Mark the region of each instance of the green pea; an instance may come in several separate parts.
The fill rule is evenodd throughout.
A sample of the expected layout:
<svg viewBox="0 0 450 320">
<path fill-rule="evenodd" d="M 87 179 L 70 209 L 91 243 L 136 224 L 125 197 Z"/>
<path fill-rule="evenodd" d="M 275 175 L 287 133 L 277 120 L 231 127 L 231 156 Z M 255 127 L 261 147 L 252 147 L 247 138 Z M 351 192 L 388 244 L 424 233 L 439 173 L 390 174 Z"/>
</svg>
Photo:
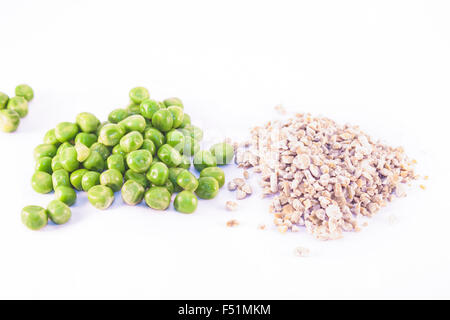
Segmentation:
<svg viewBox="0 0 450 320">
<path fill-rule="evenodd" d="M 47 210 L 39 206 L 33 206 L 35 205 L 32 206 L 28 206 L 24 208 L 23 209 L 21 213 L 21 219 L 24 225 L 30 229 L 33 230 L 37 230 L 41 229 L 45 226 L 46 226 L 48 222 Z"/>
<path fill-rule="evenodd" d="M 118 170 L 121 174 L 125 173 L 125 163 L 124 158 L 122 155 L 118 154 L 114 154 L 107 158 L 107 165 L 108 169 L 113 169 Z"/>
<path fill-rule="evenodd" d="M 87 170 L 101 172 L 103 171 L 105 167 L 105 163 L 103 158 L 100 154 L 100 153 L 91 149 L 91 152 L 89 156 L 83 163 L 84 168 L 89 169 Z"/>
<path fill-rule="evenodd" d="M 134 115 L 139 115 L 140 113 L 140 104 L 134 103 L 135 102 L 130 102 L 130 103 L 126 108 L 127 113 L 128 111 L 129 116 Z"/>
<path fill-rule="evenodd" d="M 83 162 L 89 157 L 91 150 L 90 152 L 90 148 L 85 145 L 81 143 L 76 143 L 75 145 L 75 149 L 77 153 L 77 161 L 82 162 Z"/>
<path fill-rule="evenodd" d="M 108 121 L 112 123 L 116 123 L 116 124 L 125 119 L 130 115 L 128 111 L 125 109 L 115 109 L 110 113 L 108 117 Z"/>
<path fill-rule="evenodd" d="M 159 162 L 152 164 L 146 176 L 149 181 L 155 185 L 160 186 L 164 185 L 168 179 L 169 173 L 169 169 L 164 163 L 160 162 Z"/>
<path fill-rule="evenodd" d="M 151 140 L 154 144 L 157 150 L 158 149 L 165 143 L 165 137 L 158 129 L 154 128 L 149 128 L 147 129 L 146 129 L 144 137 L 147 139 Z"/>
<path fill-rule="evenodd" d="M 138 151 L 133 151 L 127 155 L 127 156 L 126 160 L 129 168 L 134 171 L 138 173 L 143 173 L 147 172 L 151 164 L 153 159 L 151 153 L 147 150 L 136 150 Z"/>
<path fill-rule="evenodd" d="M 106 124 L 100 131 L 98 139 L 98 142 L 101 143 L 106 146 L 113 146 L 117 145 L 120 141 L 124 134 L 123 130 L 116 124 Z"/>
<path fill-rule="evenodd" d="M 133 180 L 129 180 L 127 181 L 126 181 L 121 190 L 121 192 L 122 198 L 125 203 L 129 205 L 136 205 L 142 202 L 145 192 L 145 188 L 139 183 Z"/>
<path fill-rule="evenodd" d="M 110 122 L 108 121 L 103 121 L 105 122 L 101 122 L 101 123 L 98 127 L 95 133 L 96 135 L 97 136 L 98 136 L 101 130 L 105 125 L 110 124 Z"/>
<path fill-rule="evenodd" d="M 140 149 L 147 150 L 152 154 L 153 157 L 156 153 L 156 148 L 153 142 L 149 139 L 144 139 L 143 143 Z"/>
<path fill-rule="evenodd" d="M 20 122 L 20 118 L 19 114 L 15 111 L 6 109 L 7 110 L 0 110 L 0 130 L 4 132 L 9 133 L 16 131 L 19 126 Z"/>
<path fill-rule="evenodd" d="M 98 139 L 97 135 L 93 133 L 89 133 L 81 132 L 75 137 L 75 144 L 80 143 L 81 143 L 88 147 L 89 148 L 95 143 L 96 143 Z"/>
<path fill-rule="evenodd" d="M 55 145 L 49 144 L 40 144 L 42 145 L 38 145 L 34 150 L 34 156 L 35 160 L 36 160 L 42 157 L 53 157 L 55 156 L 57 152 L 57 148 Z"/>
<path fill-rule="evenodd" d="M 120 144 L 116 145 L 112 150 L 112 154 L 115 155 L 120 155 L 125 158 L 127 153 L 121 148 Z"/>
<path fill-rule="evenodd" d="M 222 165 L 229 164 L 232 160 L 234 156 L 234 147 L 230 144 L 224 142 L 222 143 L 218 143 L 213 145 L 210 149 L 211 154 L 215 157 L 218 165 Z"/>
<path fill-rule="evenodd" d="M 156 112 L 155 112 L 152 118 L 152 126 L 163 132 L 166 132 L 172 129 L 173 125 L 173 117 L 170 111 L 166 109 L 162 109 Z"/>
<path fill-rule="evenodd" d="M 195 169 L 200 172 L 204 169 L 208 167 L 213 167 L 217 166 L 216 158 L 212 155 L 210 151 L 205 150 L 197 152 L 194 156 L 194 157 L 193 161 Z"/>
<path fill-rule="evenodd" d="M 196 177 L 190 172 L 186 170 L 182 170 L 177 176 L 176 181 L 177 185 L 184 189 L 185 190 L 191 191 L 195 191 L 197 189 L 198 185 L 198 181 Z"/>
<path fill-rule="evenodd" d="M 153 116 L 155 112 L 159 111 L 161 108 L 158 102 L 154 100 L 150 99 L 145 99 L 140 105 L 140 113 L 147 119 L 152 119 Z"/>
<path fill-rule="evenodd" d="M 185 190 L 181 192 L 175 197 L 174 204 L 174 206 L 177 211 L 184 213 L 193 213 L 196 209 L 198 204 L 198 200 L 195 194 L 190 191 Z"/>
<path fill-rule="evenodd" d="M 54 171 L 52 175 L 53 188 L 55 189 L 58 187 L 63 186 L 70 187 L 71 185 L 70 181 L 69 174 L 66 170 L 62 169 L 60 169 L 55 171 Z"/>
<path fill-rule="evenodd" d="M 31 181 L 32 187 L 35 191 L 39 193 L 44 194 L 51 192 L 53 190 L 52 175 L 46 172 L 40 171 L 36 171 L 33 175 Z"/>
<path fill-rule="evenodd" d="M 86 112 L 77 115 L 76 119 L 76 123 L 77 123 L 82 132 L 89 133 L 97 132 L 96 131 L 97 129 L 100 124 L 100 122 L 96 116 L 90 113 Z"/>
<path fill-rule="evenodd" d="M 60 159 L 59 155 L 55 155 L 57 156 L 53 157 L 51 165 L 52 169 L 53 172 L 59 170 L 59 169 L 63 169 Z"/>
<path fill-rule="evenodd" d="M 187 169 L 187 170 L 190 169 L 191 165 L 190 158 L 186 157 L 188 156 L 182 155 L 182 160 L 179 166 L 180 168 Z"/>
<path fill-rule="evenodd" d="M 131 89 L 129 93 L 129 96 L 132 101 L 137 104 L 141 104 L 142 102 L 150 97 L 150 95 L 147 89 L 143 87 L 136 87 L 132 89 Z"/>
<path fill-rule="evenodd" d="M 166 107 L 175 106 L 181 107 L 183 110 L 184 108 L 183 104 L 181 100 L 181 99 L 174 97 L 166 99 L 163 102 Z"/>
<path fill-rule="evenodd" d="M 62 186 L 60 186 L 55 188 L 55 196 L 56 200 L 58 200 L 64 203 L 69 206 L 72 206 L 76 201 L 77 197 L 76 193 L 72 187 Z"/>
<path fill-rule="evenodd" d="M 102 185 L 96 185 L 89 189 L 88 194 L 88 199 L 91 204 L 98 209 L 103 210 L 104 210 L 110 207 L 114 200 L 114 193 L 112 189 L 106 186 Z"/>
<path fill-rule="evenodd" d="M 5 109 L 7 105 L 9 98 L 9 96 L 4 93 L 0 92 L 0 110 Z"/>
<path fill-rule="evenodd" d="M 191 119 L 189 115 L 185 113 L 184 112 L 183 120 L 180 126 L 178 127 L 181 128 L 185 128 L 187 126 L 191 125 Z"/>
<path fill-rule="evenodd" d="M 68 205 L 67 206 L 64 202 L 57 200 L 52 200 L 47 207 L 47 212 L 48 216 L 52 222 L 59 225 L 68 222 L 71 217 L 71 211 Z"/>
<path fill-rule="evenodd" d="M 166 188 L 162 187 L 154 186 L 156 187 L 151 187 L 145 194 L 145 201 L 148 206 L 153 209 L 158 210 L 165 210 L 169 207 L 171 200 L 171 194 Z"/>
<path fill-rule="evenodd" d="M 217 180 L 220 189 L 225 183 L 225 174 L 223 170 L 217 167 L 207 167 L 200 172 L 200 177 L 211 177 Z"/>
<path fill-rule="evenodd" d="M 183 152 L 184 147 L 185 143 L 185 137 L 182 132 L 176 129 L 173 129 L 166 133 L 166 143 L 171 146 L 175 148 L 177 150 L 181 152 Z"/>
<path fill-rule="evenodd" d="M 63 151 L 67 148 L 73 147 L 73 145 L 72 144 L 68 142 L 65 142 L 63 143 L 59 146 L 57 150 L 57 154 L 55 155 L 59 156 L 62 152 Z"/>
<path fill-rule="evenodd" d="M 51 130 L 47 131 L 45 135 L 43 140 L 44 142 L 44 144 L 51 144 L 59 147 L 60 143 L 57 139 L 55 133 L 55 129 L 49 129 Z"/>
<path fill-rule="evenodd" d="M 184 113 L 182 108 L 177 106 L 171 106 L 166 109 L 172 114 L 173 119 L 173 123 L 172 127 L 174 128 L 177 128 L 182 124 L 184 116 Z"/>
<path fill-rule="evenodd" d="M 37 171 L 41 171 L 46 172 L 50 174 L 52 174 L 52 165 L 51 167 L 52 161 L 52 159 L 53 158 L 44 156 L 44 157 L 39 158 L 36 162 L 35 169 Z"/>
<path fill-rule="evenodd" d="M 83 175 L 81 183 L 82 187 L 83 190 L 87 192 L 93 187 L 100 184 L 100 173 L 95 171 L 88 171 Z"/>
<path fill-rule="evenodd" d="M 198 141 L 201 141 L 203 138 L 203 131 L 198 127 L 193 125 L 189 125 L 190 126 L 186 126 L 184 129 L 188 131 L 190 136 Z"/>
<path fill-rule="evenodd" d="M 195 191 L 195 192 L 199 198 L 204 199 L 212 199 L 216 197 L 219 192 L 219 184 L 217 180 L 215 178 L 211 177 L 201 177 L 198 181 L 198 187 Z"/>
<path fill-rule="evenodd" d="M 33 99 L 34 95 L 33 89 L 29 86 L 25 84 L 21 84 L 21 85 L 16 86 L 15 91 L 15 95 L 18 96 L 25 98 L 27 101 L 31 101 Z"/>
<path fill-rule="evenodd" d="M 144 117 L 140 115 L 136 114 L 137 115 L 132 115 L 121 121 L 119 124 L 121 126 L 127 131 L 125 132 L 137 131 L 143 133 L 147 125 Z"/>
<path fill-rule="evenodd" d="M 123 177 L 121 173 L 121 172 L 115 169 L 109 169 L 105 171 L 100 175 L 100 184 L 106 186 L 110 188 L 115 192 L 119 191 L 121 188 L 123 184 Z"/>
<path fill-rule="evenodd" d="M 62 122 L 57 125 L 55 129 L 55 134 L 58 141 L 62 143 L 70 141 L 75 138 L 79 131 L 78 125 L 73 123 L 67 122 Z"/>
<path fill-rule="evenodd" d="M 180 173 L 185 169 L 179 168 L 178 168 L 172 167 L 174 168 L 169 168 L 169 176 L 168 178 L 169 180 L 172 184 L 174 188 L 174 192 L 178 192 L 184 190 L 177 184 L 177 180 L 176 180 L 179 173 Z"/>
<path fill-rule="evenodd" d="M 129 169 L 125 173 L 125 180 L 127 181 L 132 180 L 140 184 L 145 188 L 146 188 L 149 186 L 149 182 L 144 174 L 138 173 L 135 172 Z"/>
<path fill-rule="evenodd" d="M 77 159 L 77 152 L 74 146 L 69 148 L 67 148 L 61 152 L 60 156 L 59 156 L 61 164 L 63 168 L 64 169 L 69 172 L 72 172 L 79 168 L 80 163 Z"/>
<path fill-rule="evenodd" d="M 10 110 L 17 112 L 17 114 L 21 117 L 19 118 L 24 118 L 28 113 L 28 103 L 26 99 L 22 97 L 18 96 L 9 99 L 7 107 Z"/>
<path fill-rule="evenodd" d="M 183 154 L 189 157 L 193 156 L 194 155 L 200 150 L 200 146 L 199 142 L 190 136 L 185 136 L 185 141 L 183 149 Z"/>
<path fill-rule="evenodd" d="M 161 146 L 158 151 L 157 154 L 159 159 L 169 167 L 176 167 L 180 165 L 182 161 L 182 158 L 180 153 L 175 149 L 166 143 L 165 145 Z"/>
<path fill-rule="evenodd" d="M 144 140 L 142 135 L 140 132 L 136 131 L 132 131 L 124 136 L 122 138 L 120 141 L 120 145 L 123 150 L 127 153 L 137 150 L 142 146 Z"/>
<path fill-rule="evenodd" d="M 82 179 L 85 174 L 89 172 L 87 169 L 79 169 L 70 174 L 70 180 L 71 184 L 76 190 L 80 191 L 83 190 L 82 185 Z"/>
<path fill-rule="evenodd" d="M 91 152 L 95 151 L 99 153 L 101 156 L 103 160 L 105 160 L 109 157 L 111 153 L 107 146 L 104 145 L 104 144 L 97 142 L 90 147 Z"/>
</svg>

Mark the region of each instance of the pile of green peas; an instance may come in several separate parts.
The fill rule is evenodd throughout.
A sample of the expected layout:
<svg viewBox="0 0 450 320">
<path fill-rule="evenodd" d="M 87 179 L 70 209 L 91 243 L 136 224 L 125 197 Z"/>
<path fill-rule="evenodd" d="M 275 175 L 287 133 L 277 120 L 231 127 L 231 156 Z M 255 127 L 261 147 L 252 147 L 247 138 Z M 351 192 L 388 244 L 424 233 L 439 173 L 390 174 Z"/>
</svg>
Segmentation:
<svg viewBox="0 0 450 320">
<path fill-rule="evenodd" d="M 22 222 L 31 229 L 38 230 L 45 226 L 50 218 L 54 223 L 61 224 L 67 222 L 71 215 L 69 207 L 76 203 L 77 191 L 87 191 L 89 202 L 95 207 L 102 210 L 109 208 L 114 201 L 116 192 L 121 192 L 122 199 L 126 204 L 134 206 L 144 201 L 151 208 L 157 210 L 167 210 L 175 194 L 173 204 L 176 211 L 183 213 L 194 213 L 198 204 L 198 199 L 214 199 L 225 182 L 225 173 L 218 165 L 227 165 L 234 157 L 234 147 L 225 143 L 216 144 L 209 150 L 200 150 L 200 142 L 203 137 L 203 130 L 191 124 L 190 116 L 185 113 L 182 101 L 178 98 L 171 98 L 161 101 L 151 99 L 148 90 L 142 87 L 135 87 L 129 93 L 131 101 L 127 108 L 113 110 L 108 117 L 108 121 L 101 123 L 93 114 L 85 112 L 78 115 L 75 122 L 62 122 L 45 134 L 43 143 L 34 149 L 34 157 L 36 161 L 35 172 L 31 180 L 32 187 L 36 192 L 44 194 L 54 191 L 55 197 L 47 209 L 36 206 L 28 206 L 22 210 Z M 192 163 L 199 174 L 199 179 L 190 171 Z"/>
<path fill-rule="evenodd" d="M 28 113 L 28 103 L 33 99 L 34 95 L 33 89 L 29 86 L 25 84 L 20 84 L 15 89 L 15 96 L 11 98 L 5 93 L 0 92 L 0 130 L 7 133 L 11 133 L 16 131 L 20 123 L 20 119 L 25 117 Z"/>
</svg>

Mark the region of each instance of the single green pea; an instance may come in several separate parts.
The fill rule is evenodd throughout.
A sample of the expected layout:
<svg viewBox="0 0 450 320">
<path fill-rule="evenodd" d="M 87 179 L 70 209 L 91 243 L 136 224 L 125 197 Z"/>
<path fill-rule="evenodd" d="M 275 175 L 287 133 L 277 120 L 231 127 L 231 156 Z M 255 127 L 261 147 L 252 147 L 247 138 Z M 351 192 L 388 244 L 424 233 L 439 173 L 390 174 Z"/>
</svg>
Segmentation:
<svg viewBox="0 0 450 320">
<path fill-rule="evenodd" d="M 9 98 L 9 96 L 4 93 L 0 92 L 0 110 L 5 109 L 7 105 Z"/>
<path fill-rule="evenodd" d="M 156 148 L 157 149 L 158 149 L 166 142 L 165 137 L 158 129 L 154 128 L 149 128 L 147 129 L 146 129 L 144 137 L 147 139 L 151 140 L 154 144 Z"/>
<path fill-rule="evenodd" d="M 43 194 L 49 193 L 49 192 L 53 191 L 52 175 L 46 172 L 40 171 L 36 171 L 33 175 L 31 181 L 32 188 L 37 192 Z"/>
<path fill-rule="evenodd" d="M 122 155 L 118 154 L 114 154 L 107 158 L 107 165 L 108 169 L 113 169 L 118 170 L 120 173 L 124 174 L 125 172 L 125 163 L 124 158 Z"/>
<path fill-rule="evenodd" d="M 119 125 L 123 128 L 128 132 L 137 131 L 143 133 L 147 125 L 145 119 L 142 115 L 136 114 L 137 115 L 132 115 L 121 121 L 120 121 L 118 125 Z"/>
<path fill-rule="evenodd" d="M 120 141 L 124 134 L 123 130 L 116 124 L 106 124 L 100 131 L 100 133 L 98 138 L 98 142 L 101 143 L 106 146 L 113 146 L 117 145 Z"/>
<path fill-rule="evenodd" d="M 197 152 L 194 156 L 193 161 L 195 169 L 200 172 L 204 169 L 208 167 L 213 167 L 217 166 L 216 158 L 212 155 L 210 151 L 205 150 Z"/>
<path fill-rule="evenodd" d="M 222 143 L 218 143 L 213 145 L 210 149 L 211 154 L 215 157 L 218 165 L 224 165 L 229 164 L 232 160 L 234 156 L 234 147 L 230 144 L 224 142 Z"/>
<path fill-rule="evenodd" d="M 130 115 L 128 111 L 125 109 L 115 109 L 110 113 L 108 117 L 108 121 L 112 123 L 116 123 L 116 124 L 125 119 Z"/>
<path fill-rule="evenodd" d="M 120 141 L 120 145 L 123 150 L 127 153 L 140 149 L 142 145 L 144 140 L 142 135 L 140 132 L 136 131 L 132 131 L 124 136 L 122 138 Z"/>
<path fill-rule="evenodd" d="M 56 200 L 58 200 L 66 204 L 66 205 L 71 206 L 76 202 L 77 196 L 75 190 L 71 187 L 64 186 L 60 186 L 55 188 L 55 196 Z"/>
<path fill-rule="evenodd" d="M 87 192 L 93 187 L 100 184 L 100 173 L 95 171 L 88 171 L 83 175 L 81 183 L 82 187 L 82 189 L 86 192 Z"/>
<path fill-rule="evenodd" d="M 41 157 L 36 161 L 35 170 L 37 171 L 41 171 L 46 172 L 50 174 L 52 174 L 52 159 L 51 157 L 43 156 L 45 157 Z"/>
<path fill-rule="evenodd" d="M 196 190 L 199 184 L 197 178 L 190 172 L 186 170 L 183 170 L 177 175 L 176 182 L 179 186 L 185 190 L 192 191 L 192 192 Z"/>
<path fill-rule="evenodd" d="M 93 133 L 89 133 L 81 132 L 75 137 L 75 144 L 80 143 L 81 143 L 88 147 L 89 148 L 95 143 L 96 143 L 98 139 L 97 135 Z"/>
<path fill-rule="evenodd" d="M 133 180 L 134 181 L 140 184 L 145 188 L 146 188 L 150 185 L 149 182 L 146 177 L 145 174 L 139 173 L 137 173 L 129 169 L 125 173 L 125 181 Z"/>
<path fill-rule="evenodd" d="M 100 184 L 106 186 L 110 188 L 115 192 L 119 191 L 121 188 L 123 184 L 123 176 L 121 172 L 115 169 L 109 169 L 105 171 L 100 175 Z"/>
<path fill-rule="evenodd" d="M 184 113 L 182 108 L 178 106 L 171 106 L 166 109 L 172 114 L 173 122 L 172 128 L 177 128 L 182 124 L 184 116 Z"/>
<path fill-rule="evenodd" d="M 10 98 L 8 102 L 7 108 L 16 112 L 17 112 L 20 117 L 20 118 L 24 118 L 28 113 L 28 103 L 26 99 L 22 97 L 18 96 L 12 98 Z"/>
<path fill-rule="evenodd" d="M 20 118 L 19 114 L 15 111 L 7 109 L 3 110 L 0 110 L 0 130 L 4 132 L 9 133 L 16 131 L 19 126 L 20 122 Z"/>
<path fill-rule="evenodd" d="M 184 108 L 183 104 L 181 100 L 181 99 L 174 97 L 166 99 L 163 102 L 166 107 L 175 106 L 181 107 L 183 110 Z"/>
<path fill-rule="evenodd" d="M 155 112 L 159 111 L 161 108 L 158 102 L 154 100 L 150 99 L 145 99 L 140 105 L 140 113 L 147 119 L 152 119 L 153 116 Z"/>
<path fill-rule="evenodd" d="M 77 153 L 77 161 L 79 162 L 83 162 L 89 157 L 90 153 L 91 152 L 89 147 L 88 147 L 82 143 L 76 143 L 75 145 L 75 149 Z"/>
<path fill-rule="evenodd" d="M 95 152 L 94 151 L 98 152 L 101 156 L 103 160 L 105 160 L 109 157 L 111 153 L 108 147 L 103 144 L 99 142 L 95 142 L 90 148 L 91 152 Z"/>
<path fill-rule="evenodd" d="M 59 155 L 55 155 L 57 156 L 53 157 L 51 165 L 52 169 L 53 172 L 59 170 L 59 169 L 63 169 L 60 159 Z"/>
<path fill-rule="evenodd" d="M 66 170 L 62 169 L 60 169 L 53 172 L 52 177 L 53 188 L 55 189 L 58 187 L 62 186 L 71 187 L 70 178 L 69 179 L 69 174 Z"/>
<path fill-rule="evenodd" d="M 152 154 L 153 157 L 156 153 L 156 148 L 153 142 L 149 139 L 144 139 L 143 143 L 140 149 L 147 150 Z"/>
<path fill-rule="evenodd" d="M 154 186 L 156 187 L 151 187 L 145 194 L 145 201 L 148 206 L 153 209 L 158 210 L 165 210 L 170 206 L 171 198 L 171 194 L 166 188 L 162 187 Z"/>
<path fill-rule="evenodd" d="M 153 159 L 151 153 L 147 150 L 136 150 L 128 154 L 126 160 L 129 168 L 134 171 L 138 173 L 143 173 L 147 172 L 151 164 Z"/>
<path fill-rule="evenodd" d="M 25 98 L 27 101 L 31 101 L 33 99 L 34 95 L 33 89 L 29 86 L 25 84 L 21 84 L 21 85 L 16 86 L 15 91 L 15 95 L 18 96 Z"/>
<path fill-rule="evenodd" d="M 105 167 L 105 163 L 103 158 L 100 154 L 100 153 L 91 149 L 91 152 L 89 156 L 83 163 L 84 168 L 85 168 L 91 171 L 103 172 L 103 171 Z"/>
<path fill-rule="evenodd" d="M 190 136 L 195 139 L 195 140 L 200 141 L 203 139 L 203 132 L 199 127 L 192 125 L 188 125 L 183 129 L 188 131 Z"/>
<path fill-rule="evenodd" d="M 57 140 L 55 132 L 55 129 L 49 129 L 51 130 L 47 131 L 45 135 L 43 140 L 44 144 L 51 144 L 57 146 L 61 145 L 59 144 L 61 143 Z"/>
<path fill-rule="evenodd" d="M 57 125 L 55 129 L 55 134 L 58 141 L 62 143 L 70 141 L 75 138 L 79 131 L 78 125 L 74 123 L 66 122 L 62 122 Z"/>
<path fill-rule="evenodd" d="M 146 176 L 149 181 L 155 185 L 160 186 L 164 185 L 168 179 L 169 173 L 169 169 L 164 163 L 160 162 L 159 162 L 152 164 Z"/>
<path fill-rule="evenodd" d="M 159 159 L 169 167 L 176 167 L 180 165 L 182 161 L 181 153 L 169 145 L 165 144 L 159 148 L 157 154 Z"/>
<path fill-rule="evenodd" d="M 177 183 L 177 180 L 176 180 L 179 173 L 180 173 L 185 169 L 173 167 L 171 168 L 169 168 L 169 175 L 168 179 L 172 184 L 174 188 L 174 192 L 179 192 L 183 190 Z"/>
<path fill-rule="evenodd" d="M 103 210 L 104 210 L 110 207 L 114 200 L 114 193 L 112 189 L 106 186 L 102 185 L 96 185 L 89 189 L 88 194 L 88 199 L 91 204 L 98 209 Z"/>
<path fill-rule="evenodd" d="M 68 142 L 65 142 L 63 143 L 58 147 L 56 155 L 59 156 L 61 155 L 62 151 L 63 151 L 67 148 L 73 147 L 73 145 L 72 144 Z"/>
<path fill-rule="evenodd" d="M 196 194 L 199 198 L 204 199 L 212 199 L 216 197 L 219 192 L 219 184 L 217 180 L 215 178 L 211 177 L 201 177 L 198 181 L 198 187 L 195 191 Z"/>
<path fill-rule="evenodd" d="M 49 144 L 39 144 L 34 150 L 34 159 L 36 160 L 42 157 L 53 157 L 55 156 L 57 152 L 57 148 L 55 145 Z"/>
<path fill-rule="evenodd" d="M 121 190 L 121 192 L 122 198 L 125 203 L 129 205 L 136 205 L 142 202 L 143 199 L 145 194 L 145 188 L 139 183 L 133 180 L 129 180 L 124 183 L 124 184 Z"/>
<path fill-rule="evenodd" d="M 89 172 L 87 169 L 79 169 L 70 174 L 70 180 L 71 184 L 76 190 L 81 191 L 83 190 L 82 185 L 82 179 L 85 174 Z"/>
<path fill-rule="evenodd" d="M 184 150 L 185 141 L 185 137 L 182 132 L 176 129 L 173 129 L 166 133 L 166 143 L 173 147 L 177 150 L 182 153 Z"/>
<path fill-rule="evenodd" d="M 120 155 L 125 158 L 127 153 L 121 148 L 120 144 L 119 144 L 114 147 L 113 146 L 112 153 L 114 155 Z"/>
<path fill-rule="evenodd" d="M 57 200 L 52 200 L 47 207 L 47 212 L 48 216 L 53 223 L 58 224 L 58 225 L 67 223 L 71 217 L 71 211 L 68 205 L 67 206 L 64 202 Z"/>
<path fill-rule="evenodd" d="M 140 115 L 140 104 L 135 103 L 131 101 L 129 105 L 126 108 L 127 113 L 128 111 L 129 116 L 134 115 Z"/>
<path fill-rule="evenodd" d="M 225 174 L 223 170 L 217 167 L 207 167 L 200 172 L 200 177 L 211 177 L 217 180 L 220 189 L 225 183 Z"/>
<path fill-rule="evenodd" d="M 196 209 L 198 204 L 198 200 L 194 193 L 190 191 L 185 190 L 181 192 L 175 197 L 174 204 L 174 206 L 177 211 L 184 213 L 193 213 Z"/>
<path fill-rule="evenodd" d="M 185 136 L 185 141 L 183 149 L 183 154 L 189 157 L 193 156 L 194 155 L 200 150 L 200 146 L 199 142 L 190 136 Z"/>
<path fill-rule="evenodd" d="M 149 99 L 150 95 L 147 89 L 143 87 L 136 87 L 132 89 L 131 89 L 129 93 L 129 96 L 132 101 L 137 104 L 141 104 L 144 100 Z"/>
<path fill-rule="evenodd" d="M 77 159 L 77 152 L 74 146 L 69 148 L 67 148 L 61 152 L 60 156 L 59 156 L 62 167 L 68 172 L 72 172 L 79 168 L 80 163 Z"/>
<path fill-rule="evenodd" d="M 30 229 L 33 230 L 37 230 L 41 229 L 45 226 L 46 226 L 48 222 L 47 210 L 39 206 L 28 206 L 24 208 L 23 209 L 21 213 L 21 219 L 24 225 Z"/>
<path fill-rule="evenodd" d="M 185 155 L 182 155 L 182 160 L 179 166 L 179 167 L 184 169 L 189 170 L 191 166 L 190 158 Z"/>
<path fill-rule="evenodd" d="M 191 125 L 191 118 L 188 114 L 184 113 L 183 120 L 180 126 L 178 127 L 181 128 L 185 128 L 187 126 Z"/>
<path fill-rule="evenodd" d="M 153 117 L 152 118 L 152 126 L 163 132 L 167 132 L 173 128 L 173 117 L 170 111 L 166 109 L 161 109 L 154 113 Z"/>
<path fill-rule="evenodd" d="M 82 132 L 89 133 L 97 132 L 96 131 L 97 129 L 100 124 L 100 122 L 96 116 L 90 113 L 86 112 L 77 115 L 76 120 L 77 125 L 78 125 Z"/>
</svg>

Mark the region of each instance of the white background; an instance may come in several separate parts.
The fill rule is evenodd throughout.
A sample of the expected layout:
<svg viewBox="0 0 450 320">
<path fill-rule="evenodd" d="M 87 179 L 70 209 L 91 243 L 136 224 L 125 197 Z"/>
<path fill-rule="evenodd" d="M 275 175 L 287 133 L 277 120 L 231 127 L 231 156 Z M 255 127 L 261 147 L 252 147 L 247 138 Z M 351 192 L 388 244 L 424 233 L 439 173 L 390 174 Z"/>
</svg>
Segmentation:
<svg viewBox="0 0 450 320">
<path fill-rule="evenodd" d="M 0 90 L 11 95 L 17 83 L 29 83 L 36 91 L 28 114 L 15 134 L 0 134 L 0 298 L 237 298 L 450 298 L 449 118 L 450 98 L 450 9 L 448 1 L 390 1 L 383 1 L 91 1 L 2 1 L 0 5 Z M 305 232 L 281 234 L 276 231 L 268 210 L 268 201 L 261 200 L 255 176 L 252 181 L 256 194 L 241 203 L 238 211 L 231 213 L 224 210 L 224 203 L 235 196 L 224 189 L 214 201 L 200 201 L 198 211 L 192 215 L 183 215 L 171 209 L 163 213 L 150 210 L 143 204 L 137 207 L 124 206 L 118 193 L 113 208 L 104 212 L 93 209 L 84 195 L 80 195 L 70 222 L 62 226 L 50 225 L 39 232 L 29 231 L 20 222 L 20 210 L 27 204 L 46 206 L 54 195 L 38 195 L 29 186 L 34 164 L 31 150 L 42 141 L 44 133 L 61 121 L 73 121 L 77 113 L 89 110 L 104 120 L 112 109 L 126 106 L 129 88 L 137 85 L 147 86 L 155 99 L 180 96 L 194 121 L 205 130 L 205 147 L 228 135 L 244 139 L 250 128 L 274 117 L 273 107 L 280 103 L 293 112 L 308 112 L 359 125 L 373 136 L 391 145 L 403 145 L 410 156 L 418 161 L 417 173 L 431 178 L 413 185 L 407 198 L 397 200 L 380 212 L 362 232 L 346 234 L 342 241 L 318 242 Z M 297 245 L 311 249 L 310 257 L 301 259 L 292 253 Z M 240 175 L 238 169 L 230 167 L 226 169 L 229 179 Z M 232 218 L 239 220 L 241 225 L 232 229 L 224 225 Z M 267 231 L 256 230 L 259 223 L 267 223 Z M 419 189 L 418 184 L 426 184 L 426 191 Z"/>
</svg>

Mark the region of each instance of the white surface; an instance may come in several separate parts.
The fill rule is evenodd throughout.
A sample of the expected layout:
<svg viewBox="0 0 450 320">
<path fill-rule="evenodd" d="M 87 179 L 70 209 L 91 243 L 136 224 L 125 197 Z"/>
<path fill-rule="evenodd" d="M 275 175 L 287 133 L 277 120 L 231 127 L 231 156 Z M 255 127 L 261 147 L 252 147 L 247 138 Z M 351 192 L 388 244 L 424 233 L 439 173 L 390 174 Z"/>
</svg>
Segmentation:
<svg viewBox="0 0 450 320">
<path fill-rule="evenodd" d="M 11 94 L 16 84 L 27 82 L 36 90 L 29 114 L 15 134 L 0 134 L 0 258 L 0 298 L 429 298 L 450 298 L 449 201 L 449 180 L 450 36 L 449 1 L 391 1 L 247 1 L 141 1 L 38 1 L 2 1 L 0 8 L 0 90 Z M 194 121 L 205 129 L 207 144 L 227 135 L 243 137 L 253 125 L 260 124 L 274 116 L 273 107 L 282 102 L 289 110 L 325 115 L 338 121 L 358 124 L 372 135 L 392 145 L 403 145 L 410 156 L 418 160 L 418 173 L 430 176 L 424 192 L 414 185 L 407 198 L 397 200 L 379 213 L 362 232 L 347 234 L 343 240 L 319 243 L 304 231 L 282 235 L 273 228 L 267 202 L 256 195 L 240 203 L 240 209 L 234 213 L 224 211 L 224 202 L 234 196 L 224 189 L 214 201 L 201 201 L 195 215 L 183 215 L 172 210 L 159 214 L 141 205 L 136 208 L 123 205 L 119 194 L 111 209 L 104 212 L 94 210 L 82 194 L 74 207 L 72 220 L 64 226 L 50 225 L 41 232 L 28 231 L 20 222 L 21 207 L 30 204 L 46 206 L 53 196 L 34 194 L 29 182 L 33 171 L 32 151 L 47 130 L 61 121 L 73 121 L 77 113 L 89 110 L 104 120 L 111 109 L 126 106 L 128 90 L 135 85 L 147 86 L 156 99 L 180 96 Z M 310 258 L 298 258 L 293 253 L 295 246 L 305 246 L 311 250 Z M 242 224 L 233 230 L 224 226 L 230 218 L 237 218 Z M 228 178 L 240 175 L 234 168 L 227 168 Z M 256 230 L 258 223 L 267 223 L 268 231 Z M 395 224 L 389 224 L 391 214 L 398 218 Z"/>
</svg>

